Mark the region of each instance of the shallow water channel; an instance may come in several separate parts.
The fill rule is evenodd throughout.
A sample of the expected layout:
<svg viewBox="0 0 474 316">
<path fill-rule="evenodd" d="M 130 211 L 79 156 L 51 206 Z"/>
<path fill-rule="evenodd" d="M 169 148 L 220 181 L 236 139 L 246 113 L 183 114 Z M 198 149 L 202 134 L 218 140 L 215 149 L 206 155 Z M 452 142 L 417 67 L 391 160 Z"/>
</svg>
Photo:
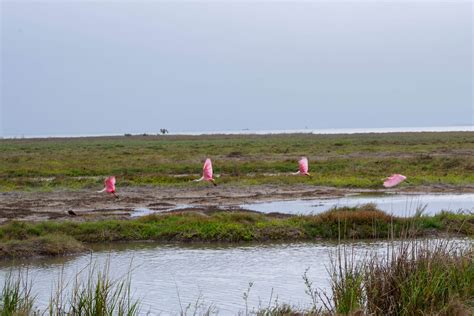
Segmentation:
<svg viewBox="0 0 474 316">
<path fill-rule="evenodd" d="M 339 198 L 303 199 L 272 201 L 270 202 L 258 202 L 239 205 L 243 209 L 267 213 L 275 212 L 289 214 L 316 214 L 321 213 L 335 207 L 353 207 L 371 203 L 375 204 L 379 209 L 389 214 L 406 217 L 414 215 L 417 211 L 422 210 L 424 215 L 433 215 L 442 211 L 460 212 L 467 213 L 474 213 L 474 194 L 383 194 L 379 195 L 350 195 Z M 138 217 L 170 210 L 178 210 L 184 208 L 192 208 L 196 205 L 179 205 L 166 210 L 153 210 L 145 208 L 139 208 L 134 210 L 131 214 L 132 217 Z M 218 208 L 225 209 L 228 208 L 224 205 Z"/>
<path fill-rule="evenodd" d="M 221 315 L 236 314 L 246 309 L 243 294 L 247 289 L 250 282 L 254 282 L 249 294 L 248 305 L 250 309 L 268 306 L 270 300 L 302 307 L 310 305 L 310 298 L 306 294 L 302 276 L 309 267 L 307 275 L 316 287 L 325 290 L 329 290 L 329 276 L 327 270 L 330 264 L 330 258 L 335 254 L 337 244 L 329 242 L 314 242 L 312 243 L 291 243 L 230 246 L 226 245 L 162 245 L 151 243 L 143 243 L 100 245 L 92 253 L 74 257 L 36 260 L 32 262 L 0 262 L 0 280 L 2 284 L 10 268 L 27 267 L 29 275 L 33 280 L 32 293 L 37 295 L 36 301 L 40 308 L 45 309 L 54 286 L 63 270 L 63 280 L 72 280 L 78 272 L 92 262 L 100 269 L 108 260 L 110 264 L 110 273 L 113 278 L 124 277 L 132 266 L 132 286 L 135 298 L 141 299 L 142 314 L 161 315 L 177 314 L 189 304 L 194 305 L 199 298 L 204 308 L 211 306 Z M 363 257 L 369 252 L 386 253 L 388 243 L 380 241 L 352 243 L 349 247 L 359 257 Z M 467 239 L 459 239 L 454 242 L 471 247 L 474 241 Z"/>
</svg>

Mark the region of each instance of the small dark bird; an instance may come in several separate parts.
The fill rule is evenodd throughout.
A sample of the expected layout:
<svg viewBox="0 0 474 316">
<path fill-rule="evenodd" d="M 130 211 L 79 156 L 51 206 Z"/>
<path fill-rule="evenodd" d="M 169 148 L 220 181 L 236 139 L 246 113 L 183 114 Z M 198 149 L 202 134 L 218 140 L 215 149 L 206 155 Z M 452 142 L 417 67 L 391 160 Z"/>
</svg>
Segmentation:
<svg viewBox="0 0 474 316">
<path fill-rule="evenodd" d="M 67 213 L 72 216 L 77 216 L 77 212 L 76 214 L 73 210 L 68 210 L 68 212 Z"/>
</svg>

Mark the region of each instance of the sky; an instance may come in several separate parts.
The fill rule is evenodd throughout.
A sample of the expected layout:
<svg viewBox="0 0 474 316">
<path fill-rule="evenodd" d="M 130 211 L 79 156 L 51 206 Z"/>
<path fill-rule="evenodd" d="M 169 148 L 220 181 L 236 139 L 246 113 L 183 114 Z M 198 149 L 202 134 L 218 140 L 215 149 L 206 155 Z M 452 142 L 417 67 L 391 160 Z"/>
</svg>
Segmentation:
<svg viewBox="0 0 474 316">
<path fill-rule="evenodd" d="M 76 135 L 156 132 L 165 127 L 171 132 L 195 131 L 348 128 L 472 125 L 474 121 L 473 94 L 473 1 L 347 1 L 343 2 L 325 1 L 116 1 L 44 1 L 0 0 L 1 28 L 1 75 L 0 136 Z"/>
</svg>

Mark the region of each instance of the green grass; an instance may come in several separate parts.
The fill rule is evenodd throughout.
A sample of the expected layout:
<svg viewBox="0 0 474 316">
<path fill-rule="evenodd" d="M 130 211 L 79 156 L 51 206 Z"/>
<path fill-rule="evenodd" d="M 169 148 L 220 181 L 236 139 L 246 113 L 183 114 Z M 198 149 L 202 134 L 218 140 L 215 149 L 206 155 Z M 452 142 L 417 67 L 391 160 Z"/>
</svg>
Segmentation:
<svg viewBox="0 0 474 316">
<path fill-rule="evenodd" d="M 6 277 L 0 295 L 0 316 L 54 315 L 113 316 L 130 316 L 139 315 L 139 301 L 132 298 L 130 275 L 121 279 L 114 280 L 110 277 L 108 262 L 102 270 L 98 270 L 94 265 L 89 265 L 89 269 L 84 272 L 79 272 L 74 279 L 65 283 L 61 275 L 58 280 L 57 287 L 51 294 L 48 308 L 43 311 L 34 307 L 35 299 L 31 290 L 31 281 L 27 273 L 18 269 L 18 275 L 14 275 L 12 271 Z M 68 283 L 73 285 L 68 287 Z"/>
<path fill-rule="evenodd" d="M 16 256 L 29 255 L 28 247 L 36 245 L 35 249 L 49 249 L 38 254 L 52 255 L 67 253 L 67 248 L 81 250 L 80 246 L 74 242 L 87 243 L 148 240 L 164 242 L 249 242 L 313 240 L 322 238 L 331 239 L 359 239 L 413 236 L 429 236 L 435 234 L 456 234 L 466 236 L 474 236 L 474 215 L 466 215 L 443 213 L 433 216 L 424 216 L 409 218 L 392 217 L 369 204 L 358 208 L 343 208 L 331 210 L 319 215 L 278 217 L 259 213 L 222 211 L 203 213 L 195 212 L 156 214 L 133 220 L 109 220 L 85 222 L 61 222 L 49 221 L 29 223 L 25 222 L 12 222 L 0 226 L 0 250 L 3 256 Z M 60 248 L 53 235 L 59 236 L 69 243 L 60 243 L 65 248 Z"/>
<path fill-rule="evenodd" d="M 51 314 L 64 315 L 75 315 L 94 316 L 98 315 L 109 316 L 115 315 L 122 316 L 128 316 L 139 315 L 139 301 L 132 298 L 130 274 L 126 278 L 115 280 L 111 279 L 108 262 L 102 271 L 97 270 L 95 266 L 90 266 L 86 276 L 85 281 L 76 277 L 71 291 L 66 293 L 67 299 L 63 300 L 64 293 L 61 293 L 65 288 L 60 289 L 56 296 L 51 299 L 48 312 Z"/>
<path fill-rule="evenodd" d="M 400 242 L 389 243 L 387 250 L 390 255 L 381 257 L 372 253 L 367 257 L 356 260 L 351 246 L 340 245 L 332 259 L 332 263 L 328 270 L 330 276 L 331 290 L 327 291 L 316 288 L 304 273 L 303 278 L 307 289 L 306 293 L 310 296 L 312 303 L 311 308 L 302 308 L 276 302 L 268 307 L 258 311 L 257 315 L 265 316 L 304 315 L 411 315 L 472 315 L 474 311 L 474 254 L 472 248 L 460 248 L 450 241 L 442 241 L 405 239 Z"/>
<path fill-rule="evenodd" d="M 474 296 L 474 254 L 471 248 L 462 250 L 446 241 L 438 242 L 420 242 L 407 240 L 396 246 L 392 245 L 390 250 L 390 256 L 386 258 L 373 256 L 356 265 L 347 253 L 339 253 L 337 261 L 332 267 L 333 309 L 339 314 L 348 314 L 359 310 L 371 315 L 466 315 L 473 311 L 469 305 Z"/>
<path fill-rule="evenodd" d="M 0 243 L 0 258 L 14 257 L 45 256 L 56 256 L 77 253 L 83 252 L 87 249 L 83 244 L 72 237 L 63 234 L 50 233 L 35 237 L 30 237 L 26 239 L 12 239 Z"/>
<path fill-rule="evenodd" d="M 394 172 L 402 173 L 408 176 L 411 185 L 447 184 L 461 186 L 474 183 L 474 132 L 450 132 L 446 133 L 408 133 L 341 135 L 321 135 L 301 134 L 285 135 L 148 136 L 63 139 L 32 139 L 0 140 L 0 191 L 23 190 L 53 190 L 58 188 L 77 189 L 100 186 L 105 175 L 116 175 L 119 186 L 156 185 L 195 185 L 188 182 L 200 173 L 203 161 L 207 156 L 213 159 L 215 173 L 220 174 L 219 183 L 248 185 L 259 184 L 289 184 L 302 183 L 343 187 L 358 187 L 362 188 L 379 187 L 381 183 L 380 179 Z M 312 178 L 291 176 L 285 174 L 297 170 L 297 161 L 302 154 L 309 158 Z"/>
<path fill-rule="evenodd" d="M 11 271 L 5 278 L 0 295 L 0 316 L 9 316 L 14 315 L 23 316 L 30 315 L 33 309 L 34 298 L 31 292 L 31 283 L 28 279 L 28 275 L 19 270 L 18 275 L 14 275 Z"/>
</svg>

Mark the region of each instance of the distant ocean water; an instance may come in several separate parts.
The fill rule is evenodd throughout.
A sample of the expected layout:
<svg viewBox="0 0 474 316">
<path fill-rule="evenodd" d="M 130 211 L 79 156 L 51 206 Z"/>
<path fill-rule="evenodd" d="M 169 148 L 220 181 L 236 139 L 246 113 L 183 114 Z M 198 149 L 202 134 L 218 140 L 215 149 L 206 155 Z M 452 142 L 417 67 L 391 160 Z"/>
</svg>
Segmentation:
<svg viewBox="0 0 474 316">
<path fill-rule="evenodd" d="M 463 125 L 461 126 L 445 126 L 423 127 L 398 127 L 376 128 L 344 128 L 312 129 L 308 128 L 302 129 L 261 130 L 246 129 L 238 130 L 197 131 L 184 131 L 176 132 L 170 131 L 169 135 L 217 135 L 221 134 L 228 135 L 249 135 L 254 134 L 259 135 L 282 134 L 291 134 L 295 133 L 312 134 L 347 134 L 370 133 L 386 133 L 409 132 L 440 132 L 463 131 L 474 131 L 474 125 Z M 122 136 L 125 134 L 115 133 L 104 133 L 102 134 L 73 134 L 43 135 L 7 135 L 2 138 L 6 139 L 19 138 L 50 138 L 89 137 L 112 136 Z M 141 132 L 132 132 L 131 135 L 140 135 L 142 134 L 155 135 L 159 133 L 159 131 L 145 131 Z"/>
<path fill-rule="evenodd" d="M 400 127 L 378 128 L 349 128 L 327 129 L 303 129 L 269 130 L 249 130 L 251 129 L 237 130 L 206 131 L 192 132 L 178 132 L 172 134 L 181 135 L 204 135 L 227 134 L 231 135 L 235 134 L 238 135 L 255 134 L 259 135 L 276 134 L 291 134 L 295 133 L 318 134 L 346 134 L 369 133 L 384 133 L 407 132 L 439 132 L 462 131 L 474 131 L 474 125 L 467 125 L 465 126 L 453 126 L 431 127 Z"/>
</svg>

